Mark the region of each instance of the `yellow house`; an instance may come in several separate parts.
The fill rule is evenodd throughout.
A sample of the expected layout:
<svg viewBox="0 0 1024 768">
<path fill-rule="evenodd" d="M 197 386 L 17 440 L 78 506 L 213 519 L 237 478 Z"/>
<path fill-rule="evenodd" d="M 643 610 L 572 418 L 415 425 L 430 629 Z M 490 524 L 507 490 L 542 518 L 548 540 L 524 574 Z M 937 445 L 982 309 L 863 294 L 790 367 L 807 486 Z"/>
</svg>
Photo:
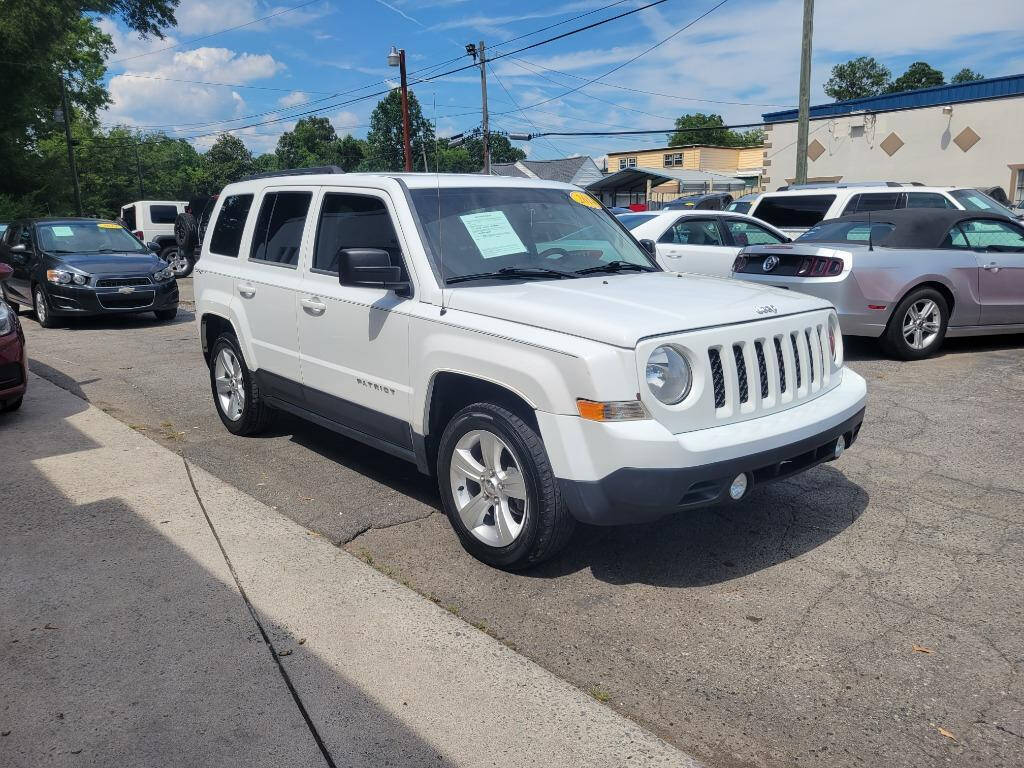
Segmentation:
<svg viewBox="0 0 1024 768">
<path fill-rule="evenodd" d="M 760 190 L 760 180 L 763 170 L 763 146 L 732 147 L 701 145 L 673 146 L 611 152 L 607 153 L 607 171 L 611 173 L 633 168 L 666 169 L 705 171 L 745 179 L 750 191 Z M 655 192 L 670 194 L 671 184 L 653 188 Z"/>
</svg>

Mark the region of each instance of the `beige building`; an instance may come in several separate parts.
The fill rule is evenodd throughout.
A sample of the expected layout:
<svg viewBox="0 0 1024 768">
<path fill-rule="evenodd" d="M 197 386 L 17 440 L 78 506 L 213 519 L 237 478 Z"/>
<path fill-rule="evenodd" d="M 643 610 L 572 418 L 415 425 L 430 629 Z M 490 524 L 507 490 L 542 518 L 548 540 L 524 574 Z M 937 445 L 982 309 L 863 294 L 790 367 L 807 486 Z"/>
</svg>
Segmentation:
<svg viewBox="0 0 1024 768">
<path fill-rule="evenodd" d="M 1024 74 L 814 106 L 811 110 L 808 150 L 808 181 L 882 181 L 915 182 L 940 186 L 1002 187 L 1011 200 L 1024 200 Z M 764 188 L 774 190 L 795 180 L 797 110 L 764 114 L 766 138 L 763 150 Z"/>
<path fill-rule="evenodd" d="M 636 150 L 609 152 L 607 156 L 607 171 L 611 173 L 634 168 L 699 171 L 744 179 L 750 191 L 759 190 L 763 155 L 762 147 L 731 147 L 700 145 L 648 148 Z M 653 187 L 653 193 L 661 195 L 678 196 L 679 192 L 672 183 Z"/>
</svg>

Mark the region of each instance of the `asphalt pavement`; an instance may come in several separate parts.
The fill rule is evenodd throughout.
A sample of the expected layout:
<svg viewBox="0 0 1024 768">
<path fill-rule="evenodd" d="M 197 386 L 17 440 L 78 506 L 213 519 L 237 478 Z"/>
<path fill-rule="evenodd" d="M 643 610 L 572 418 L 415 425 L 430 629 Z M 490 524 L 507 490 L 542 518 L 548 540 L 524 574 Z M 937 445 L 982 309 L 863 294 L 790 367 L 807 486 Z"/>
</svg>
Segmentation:
<svg viewBox="0 0 1024 768">
<path fill-rule="evenodd" d="M 672 743 L 714 766 L 1021 766 L 1024 752 L 1024 687 L 1019 672 L 1024 652 L 1024 598 L 1019 586 L 1024 568 L 1024 456 L 1019 447 L 1024 428 L 1024 336 L 950 340 L 944 353 L 927 361 L 900 364 L 882 357 L 871 342 L 847 339 L 849 364 L 869 380 L 869 411 L 858 443 L 838 461 L 776 485 L 757 489 L 739 506 L 691 513 L 640 527 L 581 528 L 563 555 L 529 574 L 511 575 L 489 569 L 465 555 L 438 509 L 436 490 L 414 467 L 287 416 L 266 437 L 236 438 L 225 432 L 214 411 L 193 317 L 184 311 L 175 323 L 162 325 L 147 317 L 80 321 L 64 329 L 42 330 L 25 314 L 31 368 L 219 478 L 362 558 Z"/>
</svg>

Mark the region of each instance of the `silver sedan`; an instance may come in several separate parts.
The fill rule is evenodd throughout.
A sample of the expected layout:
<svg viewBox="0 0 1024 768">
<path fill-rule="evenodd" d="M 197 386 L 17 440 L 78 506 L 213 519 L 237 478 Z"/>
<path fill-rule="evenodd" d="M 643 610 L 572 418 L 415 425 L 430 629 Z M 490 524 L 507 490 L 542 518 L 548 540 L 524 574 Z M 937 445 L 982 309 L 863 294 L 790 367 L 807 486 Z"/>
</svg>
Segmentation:
<svg viewBox="0 0 1024 768">
<path fill-rule="evenodd" d="M 919 359 L 938 351 L 945 337 L 1024 332 L 1024 225 L 1005 217 L 973 211 L 911 209 L 859 214 L 823 221 L 789 245 L 746 247 L 736 258 L 732 276 L 802 292 L 828 299 L 836 307 L 844 335 L 876 337 L 890 354 L 903 359 Z"/>
</svg>

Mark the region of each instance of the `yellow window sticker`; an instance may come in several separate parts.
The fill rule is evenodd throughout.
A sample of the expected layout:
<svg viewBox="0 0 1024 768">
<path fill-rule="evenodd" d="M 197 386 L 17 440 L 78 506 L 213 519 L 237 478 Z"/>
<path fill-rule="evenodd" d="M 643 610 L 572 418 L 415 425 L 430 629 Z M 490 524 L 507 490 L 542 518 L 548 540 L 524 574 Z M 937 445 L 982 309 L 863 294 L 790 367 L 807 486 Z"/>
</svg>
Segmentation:
<svg viewBox="0 0 1024 768">
<path fill-rule="evenodd" d="M 570 198 L 575 202 L 588 207 L 597 209 L 601 209 L 601 204 L 591 196 L 589 194 L 579 191 L 574 191 L 570 193 Z"/>
<path fill-rule="evenodd" d="M 98 222 L 97 227 L 105 229 L 122 229 L 121 225 L 115 223 L 109 222 Z"/>
</svg>

